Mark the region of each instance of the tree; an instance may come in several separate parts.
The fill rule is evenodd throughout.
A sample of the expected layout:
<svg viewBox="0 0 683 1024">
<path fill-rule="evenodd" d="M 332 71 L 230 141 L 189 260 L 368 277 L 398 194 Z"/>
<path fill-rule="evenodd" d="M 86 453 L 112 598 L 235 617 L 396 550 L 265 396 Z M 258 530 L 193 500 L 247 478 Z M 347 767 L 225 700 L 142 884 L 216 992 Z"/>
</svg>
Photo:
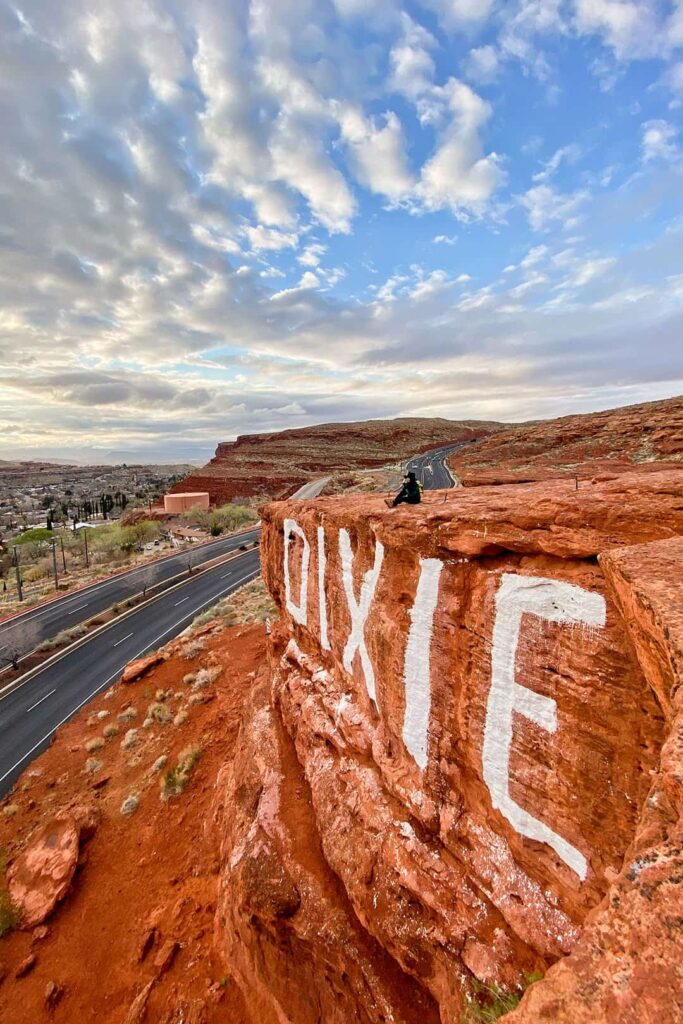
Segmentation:
<svg viewBox="0 0 683 1024">
<path fill-rule="evenodd" d="M 5 663 L 9 663 L 15 671 L 18 667 L 20 660 L 30 653 L 37 645 L 40 639 L 40 632 L 38 622 L 33 618 L 19 617 L 14 624 L 7 625 L 0 639 L 0 658 Z"/>
</svg>

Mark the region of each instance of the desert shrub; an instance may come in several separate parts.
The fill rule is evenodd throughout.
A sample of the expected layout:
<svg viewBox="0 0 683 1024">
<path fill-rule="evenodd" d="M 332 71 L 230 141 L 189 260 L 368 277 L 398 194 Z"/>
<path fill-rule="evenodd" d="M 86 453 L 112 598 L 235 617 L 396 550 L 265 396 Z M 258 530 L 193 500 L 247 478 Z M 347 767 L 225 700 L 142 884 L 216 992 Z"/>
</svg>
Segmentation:
<svg viewBox="0 0 683 1024">
<path fill-rule="evenodd" d="M 86 742 L 85 746 L 85 750 L 89 753 L 93 753 L 98 751 L 104 747 L 105 743 L 104 739 L 100 737 L 96 737 Z"/>
<path fill-rule="evenodd" d="M 99 720 L 103 720 L 110 715 L 109 711 L 104 709 L 97 712 L 97 719 Z"/>
<path fill-rule="evenodd" d="M 165 768 L 168 762 L 168 758 L 166 755 L 162 755 L 158 757 L 152 766 L 152 772 L 156 773 L 160 771 Z"/>
<path fill-rule="evenodd" d="M 99 771 L 103 767 L 103 762 L 95 758 L 87 758 L 85 765 L 85 772 L 89 774 L 93 774 Z"/>
<path fill-rule="evenodd" d="M 125 798 L 121 805 L 120 811 L 123 816 L 128 816 L 134 813 L 139 808 L 139 799 L 136 795 L 132 794 Z"/>
<path fill-rule="evenodd" d="M 195 680 L 191 685 L 192 690 L 196 691 L 204 688 L 214 682 L 216 678 L 220 675 L 221 670 L 218 666 L 210 669 L 206 668 L 202 668 L 197 672 Z"/>
<path fill-rule="evenodd" d="M 112 739 L 118 734 L 119 730 L 117 726 L 112 723 L 106 726 L 103 731 L 103 737 L 106 741 Z"/>
<path fill-rule="evenodd" d="M 117 716 L 119 721 L 123 723 L 129 722 L 135 719 L 138 713 L 136 708 L 130 704 L 129 706 L 123 709 Z"/>
<path fill-rule="evenodd" d="M 542 977 L 541 973 L 533 973 L 525 978 L 519 989 L 513 992 L 509 992 L 494 984 L 487 985 L 475 979 L 473 984 L 474 998 L 466 1010 L 462 1020 L 462 1024 L 492 1024 L 508 1013 L 517 1008 L 525 991 L 528 986 Z"/>
<path fill-rule="evenodd" d="M 135 747 L 138 743 L 138 733 L 137 729 L 133 728 L 126 732 L 121 744 L 122 749 L 129 750 Z"/>
<path fill-rule="evenodd" d="M 177 765 L 168 769 L 163 777 L 161 785 L 161 799 L 168 800 L 182 793 L 185 789 L 191 773 L 200 756 L 201 752 L 199 746 L 193 745 L 180 752 Z"/>
<path fill-rule="evenodd" d="M 18 909 L 14 904 L 7 888 L 4 884 L 4 878 L 6 870 L 6 855 L 4 849 L 0 848 L 0 939 L 4 936 L 16 926 L 20 919 L 20 913 Z"/>
<path fill-rule="evenodd" d="M 180 709 L 173 720 L 174 726 L 178 727 L 184 724 L 188 719 L 188 712 L 184 709 Z"/>
<path fill-rule="evenodd" d="M 197 673 L 191 672 L 184 675 L 183 680 L 183 684 L 189 685 L 194 682 Z"/>
<path fill-rule="evenodd" d="M 182 654 L 183 658 L 187 660 L 191 660 L 196 657 L 205 649 L 205 640 L 202 638 L 198 638 L 192 640 L 183 647 Z"/>
<path fill-rule="evenodd" d="M 162 724 L 169 724 L 173 718 L 173 714 L 166 704 L 158 701 L 149 705 L 147 712 L 147 718 L 151 718 L 156 721 Z"/>
</svg>

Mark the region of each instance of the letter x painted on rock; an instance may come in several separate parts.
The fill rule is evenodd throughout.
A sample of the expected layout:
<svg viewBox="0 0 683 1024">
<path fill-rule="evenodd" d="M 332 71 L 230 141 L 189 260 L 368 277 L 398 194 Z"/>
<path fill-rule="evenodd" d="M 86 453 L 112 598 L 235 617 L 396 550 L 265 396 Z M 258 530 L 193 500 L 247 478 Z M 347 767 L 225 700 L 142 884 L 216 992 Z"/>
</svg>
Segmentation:
<svg viewBox="0 0 683 1024">
<path fill-rule="evenodd" d="M 554 700 L 529 689 L 515 681 L 515 666 L 522 616 L 528 613 L 553 622 L 603 628 L 606 620 L 606 605 L 602 596 L 566 582 L 550 579 L 504 573 L 495 598 L 496 611 L 492 640 L 491 685 L 487 705 L 482 756 L 484 777 L 494 805 L 521 835 L 547 844 L 584 881 L 589 867 L 585 856 L 577 849 L 513 800 L 509 788 L 510 749 L 513 737 L 513 712 L 522 715 L 550 733 L 557 731 L 557 706 Z"/>
<path fill-rule="evenodd" d="M 339 547 L 342 566 L 342 576 L 351 622 L 351 630 L 343 654 L 343 664 L 346 671 L 351 674 L 355 653 L 359 653 L 369 698 L 376 704 L 376 697 L 374 672 L 365 643 L 364 628 L 375 591 L 382 565 L 384 552 L 382 544 L 376 540 L 374 566 L 364 574 L 358 601 L 355 596 L 353 578 L 353 555 L 349 533 L 344 529 L 339 530 Z"/>
</svg>

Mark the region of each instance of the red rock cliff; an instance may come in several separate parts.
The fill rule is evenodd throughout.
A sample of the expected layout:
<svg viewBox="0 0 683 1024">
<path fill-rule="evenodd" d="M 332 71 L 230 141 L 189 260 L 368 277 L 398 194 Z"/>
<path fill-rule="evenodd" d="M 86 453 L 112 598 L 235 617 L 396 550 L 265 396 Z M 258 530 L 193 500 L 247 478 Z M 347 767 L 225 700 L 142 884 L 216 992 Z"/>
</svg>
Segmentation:
<svg viewBox="0 0 683 1024">
<path fill-rule="evenodd" d="M 496 423 L 476 421 L 451 421 L 443 419 L 400 418 L 393 420 L 379 420 L 354 423 L 335 423 L 279 432 L 240 436 L 233 442 L 220 443 L 212 460 L 204 467 L 183 480 L 172 491 L 200 490 L 209 492 L 212 503 L 217 504 L 251 496 L 276 497 L 286 496 L 310 479 L 339 471 L 378 467 L 400 461 L 429 448 L 485 436 L 500 426 Z"/>
<path fill-rule="evenodd" d="M 494 985 L 511 992 L 549 968 L 544 980 L 531 986 L 511 1020 L 563 1024 L 680 1020 L 683 973 L 680 897 L 683 876 L 681 702 L 683 506 L 682 473 L 662 472 L 587 485 L 577 492 L 562 482 L 437 495 L 421 507 L 387 511 L 379 500 L 352 498 L 273 504 L 264 510 L 263 562 L 267 582 L 283 614 L 269 641 L 273 680 L 253 693 L 233 762 L 220 781 L 223 875 L 215 936 L 260 1022 L 301 1024 L 396 1021 L 461 1022 Z"/>
</svg>

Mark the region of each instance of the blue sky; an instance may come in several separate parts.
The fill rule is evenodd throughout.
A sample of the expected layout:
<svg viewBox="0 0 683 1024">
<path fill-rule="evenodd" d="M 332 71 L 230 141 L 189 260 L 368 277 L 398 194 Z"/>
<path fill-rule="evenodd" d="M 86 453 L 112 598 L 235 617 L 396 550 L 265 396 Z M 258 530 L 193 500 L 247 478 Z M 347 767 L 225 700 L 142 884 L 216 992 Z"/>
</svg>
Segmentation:
<svg viewBox="0 0 683 1024">
<path fill-rule="evenodd" d="M 520 420 L 591 410 L 677 394 L 683 390 L 683 1 L 659 0 L 123 0 L 115 5 L 94 0 L 0 2 L 0 456 L 203 460 L 219 441 L 244 433 L 327 421 L 415 415 Z"/>
</svg>

